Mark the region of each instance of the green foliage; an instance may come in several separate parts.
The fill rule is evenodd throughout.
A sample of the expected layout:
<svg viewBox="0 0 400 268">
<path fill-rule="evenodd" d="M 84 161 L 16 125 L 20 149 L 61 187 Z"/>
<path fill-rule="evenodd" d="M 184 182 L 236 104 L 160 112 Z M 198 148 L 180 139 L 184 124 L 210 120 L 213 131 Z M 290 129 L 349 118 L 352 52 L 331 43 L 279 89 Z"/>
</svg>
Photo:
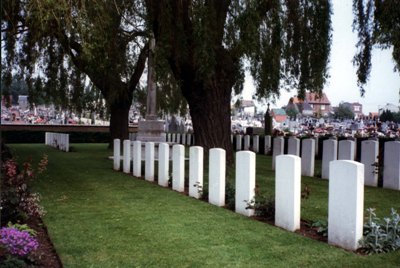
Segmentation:
<svg viewBox="0 0 400 268">
<path fill-rule="evenodd" d="M 368 217 L 368 222 L 364 226 L 364 236 L 360 243 L 362 247 L 362 251 L 369 254 L 376 253 L 382 253 L 396 250 L 400 249 L 400 216 L 395 209 L 391 208 L 391 213 L 389 217 L 384 217 L 382 221 L 380 218 L 378 218 L 373 208 L 367 209 Z"/>
<path fill-rule="evenodd" d="M 269 197 L 265 195 L 259 193 L 258 189 L 253 199 L 246 201 L 247 206 L 246 209 L 254 209 L 254 215 L 260 217 L 270 220 L 274 220 L 275 216 L 275 198 L 270 196 Z"/>
<path fill-rule="evenodd" d="M 384 122 L 389 121 L 393 121 L 399 123 L 400 123 L 400 112 L 392 112 L 389 110 L 384 110 L 380 116 L 380 118 L 379 116 L 380 121 Z"/>
<path fill-rule="evenodd" d="M 34 229 L 30 228 L 27 224 L 21 224 L 8 222 L 7 227 L 14 228 L 20 231 L 24 231 L 28 232 L 31 236 L 35 237 L 37 234 L 37 233 Z"/>
<path fill-rule="evenodd" d="M 354 114 L 352 110 L 349 106 L 342 103 L 340 103 L 336 111 L 335 112 L 334 117 L 337 119 L 352 119 L 354 118 Z"/>
<path fill-rule="evenodd" d="M 393 47 L 393 51 L 392 55 L 395 63 L 395 69 L 400 71 L 400 25 L 397 20 L 400 16 L 400 9 L 397 0 L 353 0 L 353 10 L 354 16 L 353 27 L 353 31 L 357 31 L 358 37 L 357 52 L 353 59 L 353 63 L 357 68 L 358 85 L 362 96 L 366 92 L 364 87 L 368 80 L 371 69 L 371 53 L 372 49 L 375 45 L 382 49 L 388 49 Z"/>
<path fill-rule="evenodd" d="M 311 227 L 317 228 L 317 233 L 323 235 L 325 237 L 329 236 L 328 235 L 328 222 L 325 220 L 316 220 L 311 223 Z"/>
<path fill-rule="evenodd" d="M 235 187 L 234 183 L 233 183 L 228 180 L 226 183 L 225 194 L 225 204 L 226 208 L 231 209 L 229 210 L 234 210 L 235 208 Z"/>
<path fill-rule="evenodd" d="M 25 260 L 17 257 L 11 256 L 7 256 L 7 258 L 1 263 L 0 264 L 0 268 L 24 268 L 29 267 Z"/>
</svg>

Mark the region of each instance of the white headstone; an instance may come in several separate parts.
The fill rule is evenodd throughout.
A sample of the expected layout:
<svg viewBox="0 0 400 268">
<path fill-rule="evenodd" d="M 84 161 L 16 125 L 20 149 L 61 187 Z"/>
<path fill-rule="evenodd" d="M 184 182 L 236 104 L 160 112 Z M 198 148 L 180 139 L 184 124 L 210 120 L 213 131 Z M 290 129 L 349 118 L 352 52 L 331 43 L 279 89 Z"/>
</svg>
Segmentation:
<svg viewBox="0 0 400 268">
<path fill-rule="evenodd" d="M 237 136 L 236 134 L 236 151 L 241 151 L 242 149 L 242 135 L 238 134 Z"/>
<path fill-rule="evenodd" d="M 300 157 L 292 155 L 279 155 L 276 159 L 276 174 L 275 197 L 275 225 L 293 232 L 298 229 L 300 229 L 300 215 L 301 193 L 301 161 Z"/>
<path fill-rule="evenodd" d="M 275 170 L 276 157 L 279 155 L 282 155 L 284 152 L 284 138 L 282 137 L 274 137 L 273 142 L 273 148 L 272 169 Z"/>
<path fill-rule="evenodd" d="M 172 136 L 172 142 L 176 143 L 174 142 L 178 141 L 176 139 L 176 133 L 173 133 Z"/>
<path fill-rule="evenodd" d="M 332 161 L 337 160 L 337 140 L 332 139 L 328 139 L 323 141 L 323 147 L 322 166 L 322 172 L 321 177 L 324 179 L 329 179 L 329 171 L 330 165 L 328 164 Z"/>
<path fill-rule="evenodd" d="M 187 134 L 187 145 L 191 146 L 192 145 L 191 140 L 191 134 Z"/>
<path fill-rule="evenodd" d="M 259 151 L 259 137 L 258 135 L 254 135 L 253 138 L 253 151 L 256 153 L 260 152 Z"/>
<path fill-rule="evenodd" d="M 155 145 L 154 142 L 146 142 L 145 145 L 145 180 L 150 181 L 154 181 L 154 157 L 155 159 L 154 153 L 154 149 Z"/>
<path fill-rule="evenodd" d="M 366 140 L 361 142 L 361 163 L 364 164 L 364 172 L 365 182 L 364 180 L 365 185 L 377 187 L 378 183 L 378 171 L 377 173 L 376 168 L 374 165 L 378 160 L 379 144 L 377 141 L 371 140 Z"/>
<path fill-rule="evenodd" d="M 270 153 L 271 149 L 271 136 L 267 135 L 264 138 L 264 151 L 266 155 Z"/>
<path fill-rule="evenodd" d="M 309 176 L 312 177 L 314 176 L 315 156 L 315 140 L 313 139 L 304 139 L 302 142 L 301 164 L 301 174 L 305 176 Z"/>
<path fill-rule="evenodd" d="M 168 187 L 169 173 L 169 145 L 166 143 L 161 143 L 159 144 L 158 153 L 158 183 L 159 185 L 164 187 Z"/>
<path fill-rule="evenodd" d="M 244 150 L 249 150 L 250 148 L 250 137 L 249 135 L 245 135 L 244 138 Z"/>
<path fill-rule="evenodd" d="M 120 151 L 120 139 L 114 139 L 113 144 L 113 169 L 119 171 L 120 169 L 120 156 L 121 158 Z"/>
<path fill-rule="evenodd" d="M 201 193 L 203 189 L 203 167 L 204 151 L 202 147 L 198 146 L 192 146 L 189 150 L 189 196 L 199 199 L 201 197 Z"/>
<path fill-rule="evenodd" d="M 137 177 L 141 177 L 141 156 L 142 148 L 141 141 L 137 141 L 137 140 L 133 142 L 133 149 L 134 153 L 133 160 L 133 176 Z"/>
<path fill-rule="evenodd" d="M 172 152 L 173 158 L 173 174 L 172 185 L 172 189 L 179 192 L 184 192 L 184 173 L 185 165 L 184 161 L 185 147 L 182 145 L 174 145 L 173 148 L 173 154 Z"/>
<path fill-rule="evenodd" d="M 354 149 L 355 149 L 354 145 L 354 141 L 350 140 L 341 140 L 340 142 L 339 140 L 338 156 L 338 160 L 354 160 Z"/>
<path fill-rule="evenodd" d="M 328 243 L 334 245 L 350 250 L 356 250 L 359 246 L 359 241 L 363 235 L 363 224 L 364 194 L 364 165 L 360 163 L 350 160 L 337 160 L 330 162 L 329 181 L 328 227 Z"/>
<path fill-rule="evenodd" d="M 123 172 L 126 173 L 130 173 L 131 156 L 130 155 L 131 151 L 130 140 L 124 140 L 123 143 Z"/>
<path fill-rule="evenodd" d="M 384 159 L 383 182 L 383 188 L 393 189 L 396 190 L 400 190 L 400 141 L 391 141 L 385 143 Z"/>
<path fill-rule="evenodd" d="M 218 206 L 225 206 L 225 188 L 226 180 L 225 176 L 226 172 L 226 154 L 225 150 L 218 148 L 209 149 L 209 203 Z"/>
<path fill-rule="evenodd" d="M 177 138 L 176 142 L 179 144 L 182 144 L 181 139 L 181 134 L 179 133 L 177 133 Z"/>
<path fill-rule="evenodd" d="M 248 151 L 242 151 L 236 153 L 236 162 L 235 197 L 235 212 L 249 217 L 254 214 L 254 209 L 246 209 L 249 203 L 255 196 L 255 157 L 255 153 Z"/>
<path fill-rule="evenodd" d="M 173 134 L 169 133 L 167 135 L 167 142 L 172 142 L 172 135 Z"/>
<path fill-rule="evenodd" d="M 300 155 L 300 141 L 299 139 L 295 137 L 292 137 L 288 139 L 288 154 L 298 156 Z"/>
</svg>

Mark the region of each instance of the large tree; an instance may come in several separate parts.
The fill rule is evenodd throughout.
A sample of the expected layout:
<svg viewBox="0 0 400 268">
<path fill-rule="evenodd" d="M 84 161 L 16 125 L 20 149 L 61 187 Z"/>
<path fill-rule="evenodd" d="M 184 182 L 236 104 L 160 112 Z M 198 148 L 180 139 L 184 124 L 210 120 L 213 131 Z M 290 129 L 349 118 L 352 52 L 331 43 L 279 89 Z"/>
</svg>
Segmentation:
<svg viewBox="0 0 400 268">
<path fill-rule="evenodd" d="M 134 91 L 144 70 L 148 47 L 144 16 L 145 9 L 140 1 L 123 0 L 107 1 L 51 0 L 47 1 L 37 0 L 26 1 L 18 0 L 2 1 L 2 47 L 6 53 L 2 53 L 2 74 L 6 83 L 11 80 L 11 74 L 16 72 L 26 80 L 31 91 L 35 89 L 34 82 L 38 80 L 44 84 L 42 88 L 48 95 L 59 96 L 59 104 L 63 107 L 68 105 L 68 97 L 72 98 L 72 103 L 80 103 L 76 100 L 83 99 L 86 75 L 97 89 L 101 91 L 109 109 L 110 115 L 110 126 L 111 138 L 128 139 L 128 115 L 132 100 Z"/>
<path fill-rule="evenodd" d="M 358 84 L 360 88 L 361 95 L 364 95 L 365 91 L 364 87 L 367 82 L 370 75 L 371 65 L 372 50 L 374 46 L 383 49 L 393 48 L 393 53 L 392 54 L 395 64 L 395 70 L 400 71 L 400 4 L 398 0 L 353 0 L 353 11 L 354 15 L 353 30 L 357 31 L 358 35 L 358 41 L 357 46 L 358 50 L 353 60 L 354 64 L 357 68 L 357 72 Z"/>
<path fill-rule="evenodd" d="M 232 145 L 230 141 L 230 105 L 232 90 L 238 93 L 242 89 L 245 69 L 247 65 L 256 83 L 256 97 L 267 98 L 278 96 L 281 89 L 287 87 L 297 89 L 300 97 L 304 96 L 306 90 L 321 93 L 327 74 L 327 69 L 331 40 L 331 7 L 329 1 L 256 0 L 252 1 L 236 0 L 174 0 L 168 1 L 146 0 L 150 26 L 153 30 L 157 45 L 157 59 L 165 59 L 189 106 L 193 124 L 196 143 L 208 149 L 215 147 L 226 149 L 228 161 L 233 159 Z"/>
</svg>

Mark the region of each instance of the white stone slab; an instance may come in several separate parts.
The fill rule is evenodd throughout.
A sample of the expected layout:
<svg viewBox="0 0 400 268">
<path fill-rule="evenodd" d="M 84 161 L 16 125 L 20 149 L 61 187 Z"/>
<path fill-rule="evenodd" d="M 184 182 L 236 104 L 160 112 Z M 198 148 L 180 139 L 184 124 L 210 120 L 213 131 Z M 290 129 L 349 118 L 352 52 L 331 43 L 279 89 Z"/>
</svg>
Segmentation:
<svg viewBox="0 0 400 268">
<path fill-rule="evenodd" d="M 225 192 L 226 176 L 225 178 L 226 170 L 226 154 L 225 150 L 218 148 L 214 148 L 209 150 L 210 155 L 209 156 L 209 203 L 218 206 L 225 206 Z"/>
<path fill-rule="evenodd" d="M 254 209 L 246 209 L 249 203 L 255 196 L 255 170 L 256 166 L 255 161 L 256 157 L 254 152 L 246 151 L 236 152 L 236 164 L 235 195 L 235 212 L 249 217 L 254 215 Z"/>
<path fill-rule="evenodd" d="M 191 134 L 187 134 L 187 145 L 191 146 L 192 145 L 191 138 L 192 140 L 192 135 Z"/>
<path fill-rule="evenodd" d="M 185 147 L 182 145 L 174 145 L 173 148 L 172 152 L 173 158 L 173 174 L 172 185 L 172 189 L 179 192 L 184 192 L 184 171 L 185 167 L 184 162 Z"/>
<path fill-rule="evenodd" d="M 146 142 L 145 145 L 145 180 L 150 181 L 154 181 L 154 166 L 155 152 L 154 148 L 155 146 L 154 142 Z"/>
<path fill-rule="evenodd" d="M 264 144 L 265 148 L 264 149 L 265 155 L 266 155 L 270 154 L 271 148 L 271 136 L 267 135 L 264 138 Z"/>
<path fill-rule="evenodd" d="M 245 135 L 244 138 L 244 150 L 249 150 L 250 148 L 250 137 L 249 135 Z"/>
<path fill-rule="evenodd" d="M 303 139 L 302 142 L 301 164 L 301 171 L 302 175 L 307 176 L 313 177 L 314 176 L 315 158 L 315 140 L 313 139 Z"/>
<path fill-rule="evenodd" d="M 363 235 L 363 224 L 364 194 L 364 165 L 355 161 L 347 160 L 337 160 L 330 162 L 329 181 L 328 227 L 328 243 L 334 245 L 350 250 L 356 250 L 359 246 L 359 241 Z"/>
<path fill-rule="evenodd" d="M 300 155 L 300 141 L 299 139 L 295 137 L 292 137 L 288 139 L 288 154 L 298 156 Z"/>
<path fill-rule="evenodd" d="M 133 160 L 133 176 L 137 177 L 141 177 L 141 160 L 142 148 L 141 141 L 136 140 L 136 141 L 133 142 L 133 149 L 134 153 Z"/>
<path fill-rule="evenodd" d="M 337 140 L 332 139 L 328 139 L 323 141 L 323 147 L 322 166 L 322 170 L 321 177 L 324 179 L 329 179 L 329 171 L 330 165 L 328 164 L 332 161 L 337 160 Z"/>
<path fill-rule="evenodd" d="M 396 190 L 400 190 L 400 141 L 391 141 L 385 143 L 384 161 L 383 180 L 383 187 L 386 188 Z"/>
<path fill-rule="evenodd" d="M 175 141 L 179 144 L 182 144 L 181 139 L 181 134 L 179 133 L 177 133 L 177 139 L 176 137 L 177 140 Z"/>
<path fill-rule="evenodd" d="M 189 150 L 189 196 L 199 199 L 201 197 L 201 193 L 203 189 L 203 171 L 204 155 L 204 151 L 202 147 L 198 146 L 192 146 Z"/>
<path fill-rule="evenodd" d="M 168 187 L 169 173 L 169 145 L 166 143 L 161 143 L 159 144 L 158 153 L 158 183 L 159 185 L 164 187 Z"/>
<path fill-rule="evenodd" d="M 276 159 L 276 174 L 275 197 L 275 225 L 293 232 L 296 230 L 300 229 L 301 187 L 301 161 L 300 157 L 293 155 L 279 155 Z"/>
<path fill-rule="evenodd" d="M 258 135 L 254 135 L 253 138 L 253 152 L 258 153 L 259 151 L 259 137 Z"/>
<path fill-rule="evenodd" d="M 361 163 L 364 164 L 364 175 L 365 179 L 364 181 L 365 185 L 377 187 L 378 183 L 378 174 L 374 165 L 374 163 L 378 161 L 379 144 L 378 141 L 370 140 L 366 140 L 361 142 Z"/>
<path fill-rule="evenodd" d="M 119 171 L 120 169 L 120 155 L 121 157 L 120 150 L 120 139 L 114 139 L 113 144 L 113 169 Z"/>
<path fill-rule="evenodd" d="M 130 152 L 131 154 L 131 147 L 130 140 L 124 140 L 123 143 L 123 172 L 126 173 L 130 173 L 131 157 Z"/>
<path fill-rule="evenodd" d="M 273 142 L 273 146 L 272 169 L 275 170 L 276 162 L 276 158 L 278 155 L 282 155 L 284 152 L 284 138 L 282 137 L 274 137 Z"/>
<path fill-rule="evenodd" d="M 236 134 L 236 151 L 241 151 L 242 149 L 242 135 L 238 134 L 237 136 Z"/>
<path fill-rule="evenodd" d="M 338 153 L 338 160 L 354 160 L 355 158 L 355 150 L 354 152 L 355 146 L 355 142 L 351 140 L 341 140 L 340 142 L 339 140 Z"/>
</svg>

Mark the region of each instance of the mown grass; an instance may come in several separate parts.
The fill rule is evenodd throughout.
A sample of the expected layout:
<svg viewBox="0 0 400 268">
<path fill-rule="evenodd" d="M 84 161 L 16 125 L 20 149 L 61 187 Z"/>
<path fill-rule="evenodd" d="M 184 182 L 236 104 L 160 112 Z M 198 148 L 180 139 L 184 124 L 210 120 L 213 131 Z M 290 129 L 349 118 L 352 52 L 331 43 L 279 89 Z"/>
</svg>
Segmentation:
<svg viewBox="0 0 400 268">
<path fill-rule="evenodd" d="M 11 145 L 21 161 L 30 156 L 34 159 L 39 159 L 44 152 L 49 155 L 48 173 L 35 183 L 35 187 L 42 195 L 42 202 L 48 212 L 44 219 L 53 242 L 65 267 L 275 267 L 398 267 L 400 260 L 400 252 L 369 256 L 362 256 L 281 229 L 234 213 L 228 210 L 216 207 L 124 173 L 112 171 L 112 161 L 107 158 L 111 153 L 104 144 L 73 144 L 73 152 L 66 153 L 41 145 Z M 307 184 L 311 191 L 309 199 L 302 201 L 302 218 L 310 220 L 323 219 L 327 217 L 327 200 L 328 182 L 321 179 L 302 177 L 303 186 Z M 365 208 L 372 206 L 377 208 L 379 215 L 388 215 L 391 206 L 400 211 L 400 192 L 375 188 L 365 187 Z M 272 195 L 274 191 L 274 174 L 271 168 L 271 158 L 257 155 L 257 183 L 263 193 Z M 231 169 L 228 173 L 232 181 L 235 172 Z"/>
</svg>

